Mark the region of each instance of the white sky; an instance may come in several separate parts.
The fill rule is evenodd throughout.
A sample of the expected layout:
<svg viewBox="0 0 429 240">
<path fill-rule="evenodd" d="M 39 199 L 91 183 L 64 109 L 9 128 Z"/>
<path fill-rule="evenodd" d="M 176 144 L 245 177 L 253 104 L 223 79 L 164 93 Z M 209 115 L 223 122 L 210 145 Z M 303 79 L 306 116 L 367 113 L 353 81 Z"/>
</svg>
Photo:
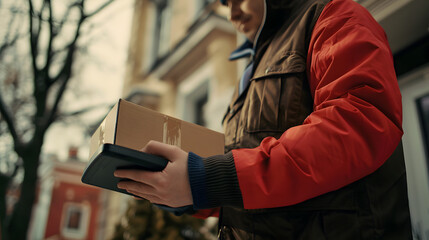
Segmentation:
<svg viewBox="0 0 429 240">
<path fill-rule="evenodd" d="M 90 57 L 84 57 L 79 59 L 78 67 L 80 71 L 75 73 L 75 77 L 70 84 L 71 89 L 77 89 L 79 93 L 67 93 L 62 103 L 69 109 L 73 110 L 88 106 L 105 103 L 109 104 L 115 102 L 121 95 L 128 44 L 131 26 L 132 10 L 134 0 L 121 0 L 115 2 L 93 19 L 97 28 L 93 30 L 96 37 L 91 44 L 89 50 Z M 69 123 L 62 124 L 54 124 L 49 130 L 45 139 L 44 149 L 44 153 L 51 154 L 56 154 L 61 159 L 65 159 L 68 154 L 68 150 L 70 146 L 79 146 L 79 156 L 84 159 L 88 157 L 88 150 L 86 146 L 89 145 L 89 139 L 84 137 L 82 132 L 82 128 Z M 97 119 L 106 114 L 107 108 L 105 108 L 84 119 L 92 118 Z"/>
</svg>

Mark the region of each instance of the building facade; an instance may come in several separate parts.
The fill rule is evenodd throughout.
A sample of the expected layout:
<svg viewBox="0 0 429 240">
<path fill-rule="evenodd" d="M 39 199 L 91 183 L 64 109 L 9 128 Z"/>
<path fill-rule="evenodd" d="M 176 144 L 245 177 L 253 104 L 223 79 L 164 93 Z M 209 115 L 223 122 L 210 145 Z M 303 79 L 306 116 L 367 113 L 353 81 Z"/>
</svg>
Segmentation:
<svg viewBox="0 0 429 240">
<path fill-rule="evenodd" d="M 130 100 L 170 115 L 189 121 L 203 125 L 215 130 L 221 131 L 221 115 L 232 94 L 237 77 L 239 65 L 235 64 L 225 64 L 231 51 L 237 46 L 237 36 L 233 28 L 226 19 L 224 9 L 215 2 L 198 0 L 198 1 L 181 0 L 169 1 L 144 1 L 136 1 L 128 61 L 123 94 Z M 160 7 L 160 2 L 165 4 Z"/>
<path fill-rule="evenodd" d="M 107 191 L 87 185 L 82 184 L 80 179 L 87 163 L 77 160 L 77 149 L 71 147 L 69 161 L 59 161 L 55 159 L 49 159 L 42 164 L 38 186 L 38 195 L 36 204 L 32 214 L 33 218 L 31 224 L 29 234 L 29 239 L 70 240 L 88 240 L 105 239 L 106 214 L 107 198 Z"/>
<path fill-rule="evenodd" d="M 214 130 L 222 131 L 221 121 L 235 87 L 246 62 L 227 63 L 228 55 L 245 39 L 237 34 L 227 19 L 227 10 L 216 1 L 202 0 L 136 0 L 123 94 L 124 98 L 139 104 L 181 119 L 203 125 Z M 399 83 L 402 93 L 404 112 L 404 126 L 405 134 L 403 138 L 408 177 L 410 206 L 415 237 L 421 239 L 429 239 L 429 179 L 428 175 L 429 149 L 429 17 L 429 0 L 355 0 L 367 8 L 385 30 L 393 52 Z"/>
</svg>

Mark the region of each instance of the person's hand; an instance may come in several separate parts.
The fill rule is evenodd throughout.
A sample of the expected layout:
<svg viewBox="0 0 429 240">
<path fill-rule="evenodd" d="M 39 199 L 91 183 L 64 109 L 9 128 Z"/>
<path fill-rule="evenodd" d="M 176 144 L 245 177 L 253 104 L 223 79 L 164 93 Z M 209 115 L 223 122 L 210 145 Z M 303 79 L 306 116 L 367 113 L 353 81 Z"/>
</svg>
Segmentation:
<svg viewBox="0 0 429 240">
<path fill-rule="evenodd" d="M 130 181 L 122 181 L 118 183 L 118 187 L 125 190 L 130 193 L 148 200 L 153 203 L 165 205 L 172 207 L 179 207 L 193 204 L 192 196 L 189 181 L 187 164 L 188 162 L 188 153 L 177 147 L 170 145 L 154 141 L 150 141 L 143 149 L 144 152 L 161 156 L 169 160 L 169 162 L 164 170 L 159 172 L 155 172 L 139 170 L 116 170 L 113 174 L 117 177 L 132 180 Z"/>
</svg>

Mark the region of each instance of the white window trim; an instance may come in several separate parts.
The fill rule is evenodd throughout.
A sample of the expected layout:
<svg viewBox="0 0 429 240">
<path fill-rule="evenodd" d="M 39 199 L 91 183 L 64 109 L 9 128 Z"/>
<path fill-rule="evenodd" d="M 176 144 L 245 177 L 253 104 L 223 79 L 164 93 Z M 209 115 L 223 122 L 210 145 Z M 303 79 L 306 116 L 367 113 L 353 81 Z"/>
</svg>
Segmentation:
<svg viewBox="0 0 429 240">
<path fill-rule="evenodd" d="M 74 203 L 65 203 L 63 207 L 61 225 L 61 232 L 64 237 L 76 239 L 85 239 L 87 235 L 88 231 L 91 208 L 88 204 Z M 76 209 L 76 208 L 81 210 L 82 216 L 81 214 L 79 229 L 75 230 L 67 228 L 68 221 L 72 210 Z"/>
<path fill-rule="evenodd" d="M 154 38 L 156 17 L 156 8 L 153 3 L 151 3 L 147 11 L 146 20 L 146 27 L 148 34 L 147 33 L 145 39 L 145 43 L 144 50 L 145 48 L 144 54 L 143 69 L 145 72 L 148 71 L 153 64 L 154 60 L 153 54 L 152 47 L 154 43 Z"/>
<path fill-rule="evenodd" d="M 180 118 L 186 121 L 193 122 L 195 118 L 193 110 L 189 108 L 189 102 L 193 100 L 198 99 L 204 94 L 208 94 L 208 102 L 210 101 L 211 83 L 211 79 L 213 75 L 213 71 L 210 67 L 209 63 L 206 63 L 186 79 L 179 84 L 177 98 L 177 113 Z"/>
<path fill-rule="evenodd" d="M 172 14 L 172 4 L 170 0 L 167 0 L 167 5 L 162 14 L 162 20 L 160 33 L 160 37 L 159 41 L 160 41 L 158 52 L 159 55 L 157 57 L 163 56 L 165 54 L 170 50 L 170 42 L 171 30 L 172 20 L 171 22 Z"/>
<path fill-rule="evenodd" d="M 167 5 L 163 11 L 161 16 L 157 16 L 157 8 L 155 3 L 151 2 L 147 11 L 146 22 L 146 27 L 147 31 L 145 43 L 145 49 L 143 65 L 143 71 L 149 71 L 158 58 L 167 53 L 170 49 L 171 29 L 172 8 L 172 4 L 170 0 L 167 0 Z M 158 17 L 161 17 L 161 30 L 157 29 L 157 25 L 156 25 Z M 155 41 L 158 41 L 159 45 L 158 44 L 158 49 L 154 49 Z M 159 39 L 155 39 L 156 34 L 155 33 L 159 30 Z"/>
<path fill-rule="evenodd" d="M 429 239 L 429 209 L 427 203 L 429 199 L 429 176 L 427 170 L 427 165 L 423 141 L 422 130 L 417 109 L 416 99 L 428 93 L 429 91 L 429 65 L 427 65 L 400 78 L 399 83 L 402 95 L 403 107 L 403 124 L 404 134 L 403 139 L 404 147 L 405 163 L 407 171 L 408 193 L 410 210 L 413 227 L 415 232 L 419 233 L 421 239 Z"/>
</svg>

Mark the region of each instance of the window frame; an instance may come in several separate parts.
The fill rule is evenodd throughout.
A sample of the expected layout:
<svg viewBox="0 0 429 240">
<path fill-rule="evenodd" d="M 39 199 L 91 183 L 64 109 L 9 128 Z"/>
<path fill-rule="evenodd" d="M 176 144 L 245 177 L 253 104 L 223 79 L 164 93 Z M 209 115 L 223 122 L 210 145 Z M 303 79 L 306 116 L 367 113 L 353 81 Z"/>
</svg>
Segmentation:
<svg viewBox="0 0 429 240">
<path fill-rule="evenodd" d="M 88 233 L 89 222 L 91 209 L 87 204 L 79 203 L 65 203 L 63 207 L 62 216 L 61 231 L 62 235 L 68 238 L 79 239 L 85 239 Z M 72 215 L 76 210 L 80 212 L 79 221 L 77 229 L 71 228 L 67 226 L 70 224 L 71 217 Z"/>
<path fill-rule="evenodd" d="M 209 65 L 210 64 L 205 64 L 179 84 L 178 88 L 177 101 L 177 106 L 179 118 L 189 122 L 196 123 L 197 118 L 196 113 L 197 112 L 196 105 L 202 98 L 206 98 L 205 109 L 210 102 L 211 88 L 212 76 L 212 70 Z M 203 109 L 202 114 L 203 122 L 205 127 L 210 124 L 208 120 L 205 116 L 207 115 Z"/>
</svg>

